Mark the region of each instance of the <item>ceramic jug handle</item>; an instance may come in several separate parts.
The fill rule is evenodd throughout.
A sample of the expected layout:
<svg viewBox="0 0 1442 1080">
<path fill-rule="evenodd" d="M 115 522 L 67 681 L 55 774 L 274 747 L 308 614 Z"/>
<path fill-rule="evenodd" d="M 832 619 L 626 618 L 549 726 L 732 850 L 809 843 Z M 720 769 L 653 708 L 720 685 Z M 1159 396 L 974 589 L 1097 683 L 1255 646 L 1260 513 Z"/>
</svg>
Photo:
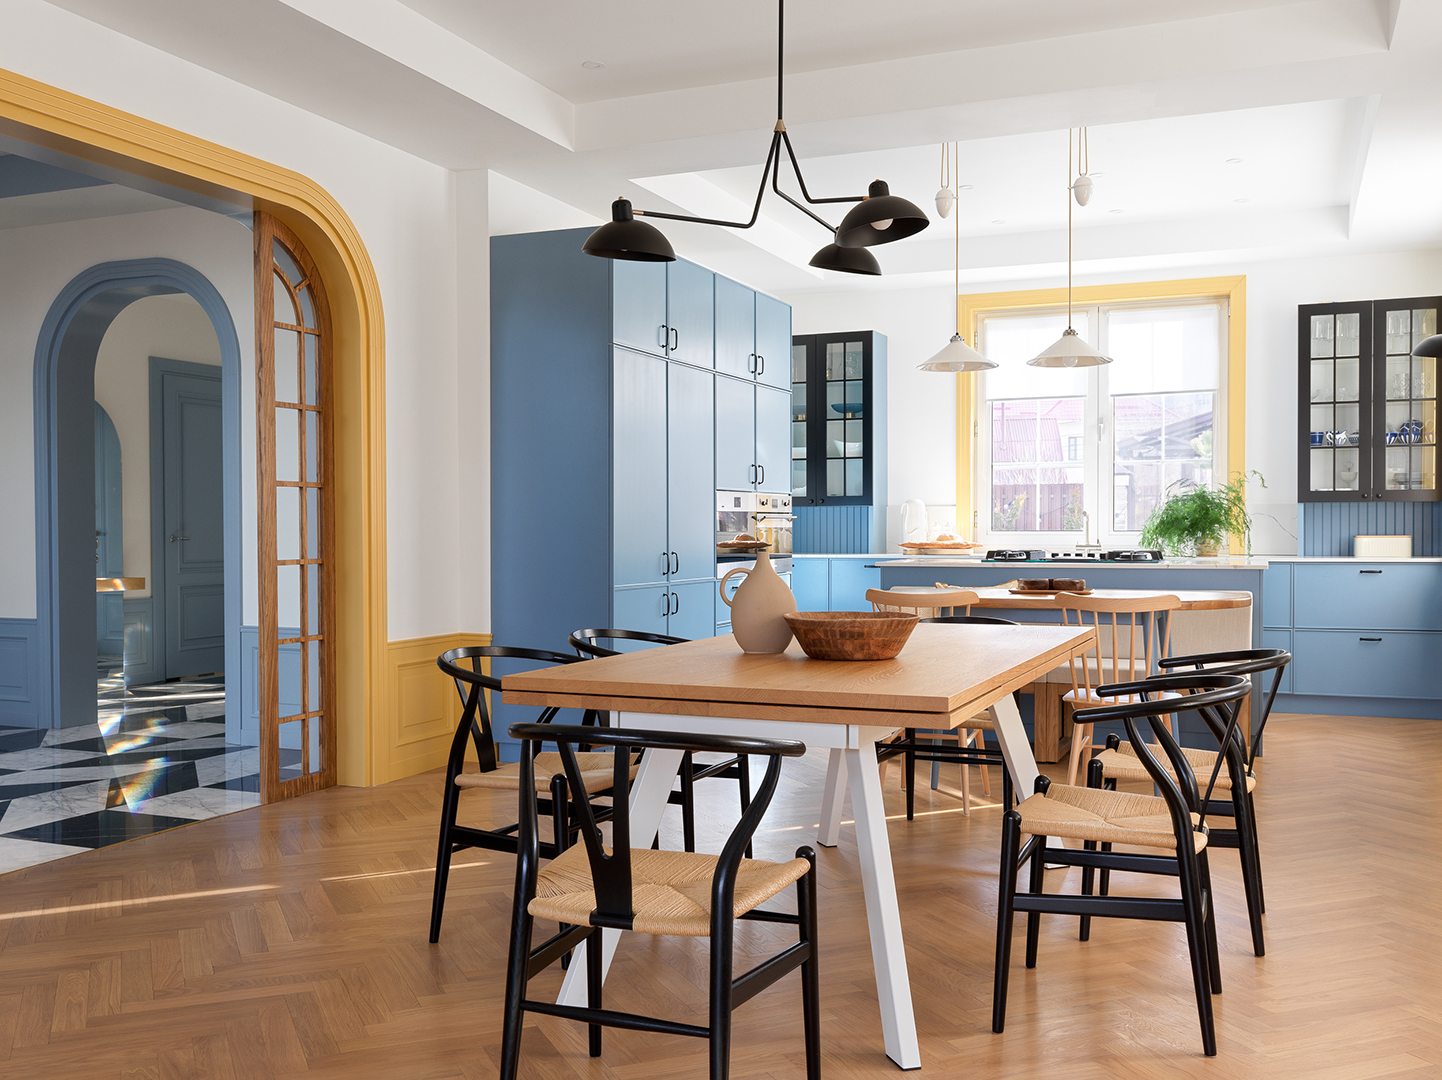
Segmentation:
<svg viewBox="0 0 1442 1080">
<path fill-rule="evenodd" d="M 721 597 L 728 607 L 734 606 L 732 600 L 727 596 L 725 586 L 727 581 L 735 574 L 750 574 L 750 568 L 744 567 L 737 567 L 724 575 L 720 582 L 720 593 Z"/>
</svg>

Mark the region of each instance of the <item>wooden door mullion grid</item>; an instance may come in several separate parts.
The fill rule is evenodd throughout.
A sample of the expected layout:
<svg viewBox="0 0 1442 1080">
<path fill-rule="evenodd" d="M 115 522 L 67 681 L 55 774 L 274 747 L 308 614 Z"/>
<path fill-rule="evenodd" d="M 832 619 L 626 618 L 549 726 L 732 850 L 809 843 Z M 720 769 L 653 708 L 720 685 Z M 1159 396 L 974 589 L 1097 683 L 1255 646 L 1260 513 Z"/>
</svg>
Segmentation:
<svg viewBox="0 0 1442 1080">
<path fill-rule="evenodd" d="M 336 773 L 333 552 L 333 492 L 328 489 L 328 462 L 332 447 L 331 348 L 328 304 L 312 260 L 293 234 L 268 214 L 255 214 L 259 572 L 259 684 L 262 798 L 268 803 L 335 784 Z M 294 646 L 299 656 L 299 703 L 296 711 L 281 715 L 281 649 Z M 280 501 L 288 490 L 295 491 L 295 558 L 280 558 Z M 282 638 L 279 577 L 292 565 L 298 626 Z M 299 726 L 299 770 L 295 776 L 284 776 L 281 741 L 283 723 Z M 278 427 L 291 423 L 295 432 L 294 479 L 282 479 Z M 277 340 L 294 338 L 294 355 L 278 355 Z M 290 312 L 276 312 L 277 290 L 288 299 Z M 293 400 L 277 397 L 281 385 L 294 388 Z M 293 365 L 293 383 L 285 365 Z"/>
</svg>

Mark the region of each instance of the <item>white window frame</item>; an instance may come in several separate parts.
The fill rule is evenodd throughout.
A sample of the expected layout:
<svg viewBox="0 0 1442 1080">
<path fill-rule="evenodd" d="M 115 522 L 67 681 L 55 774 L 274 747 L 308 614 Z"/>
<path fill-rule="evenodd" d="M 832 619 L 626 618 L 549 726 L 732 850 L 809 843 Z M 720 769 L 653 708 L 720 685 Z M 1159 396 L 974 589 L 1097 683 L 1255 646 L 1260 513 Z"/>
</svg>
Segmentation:
<svg viewBox="0 0 1442 1080">
<path fill-rule="evenodd" d="M 1082 454 L 1084 505 L 1091 543 L 1109 547 L 1137 547 L 1141 532 L 1117 532 L 1113 526 L 1114 482 L 1108 365 L 1087 368 L 1088 381 L 1084 408 Z M 992 487 L 990 407 L 993 400 L 1028 400 L 1047 397 L 1045 386 L 1048 369 L 1034 369 L 1036 393 L 1027 398 L 988 398 L 985 373 L 978 378 L 976 411 L 973 489 L 976 493 L 976 540 L 989 548 L 1073 548 L 1087 540 L 1086 532 L 996 532 L 991 529 Z M 1202 306 L 1218 307 L 1218 365 L 1213 414 L 1213 476 L 1217 481 L 1228 477 L 1228 409 L 1230 300 L 1227 296 L 1200 295 L 1165 299 L 1072 305 L 1075 312 L 1084 313 L 1096 338 L 1090 342 L 1106 355 L 1108 348 L 1108 324 L 1104 316 L 1110 312 Z M 987 320 L 1064 313 L 1066 305 L 1044 305 L 1036 307 L 977 312 L 978 348 L 987 356 L 985 337 Z M 1069 459 L 1058 464 L 1070 467 Z"/>
</svg>

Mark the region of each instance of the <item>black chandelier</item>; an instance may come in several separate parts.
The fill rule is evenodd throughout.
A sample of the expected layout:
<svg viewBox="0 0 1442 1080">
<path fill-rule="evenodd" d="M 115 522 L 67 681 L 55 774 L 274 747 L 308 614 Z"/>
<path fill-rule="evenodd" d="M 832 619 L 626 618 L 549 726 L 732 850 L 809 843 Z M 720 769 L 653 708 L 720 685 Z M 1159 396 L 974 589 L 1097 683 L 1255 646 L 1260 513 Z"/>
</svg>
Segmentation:
<svg viewBox="0 0 1442 1080">
<path fill-rule="evenodd" d="M 925 214 L 912 202 L 891 194 L 885 181 L 875 180 L 865 196 L 811 198 L 783 120 L 783 88 L 784 0 L 778 0 L 778 92 L 777 119 L 750 220 L 741 222 L 633 209 L 629 200 L 620 197 L 612 205 L 613 219 L 592 232 L 582 247 L 585 253 L 604 258 L 640 261 L 674 261 L 677 256 L 661 231 L 637 218 L 650 217 L 743 229 L 751 228 L 757 220 L 769 177 L 773 192 L 811 218 L 833 235 L 833 242 L 820 249 L 809 262 L 812 267 L 873 276 L 882 273 L 876 259 L 866 248 L 899 240 L 919 232 L 930 224 Z M 783 146 L 806 204 L 857 203 L 835 227 L 781 189 L 779 182 Z"/>
</svg>

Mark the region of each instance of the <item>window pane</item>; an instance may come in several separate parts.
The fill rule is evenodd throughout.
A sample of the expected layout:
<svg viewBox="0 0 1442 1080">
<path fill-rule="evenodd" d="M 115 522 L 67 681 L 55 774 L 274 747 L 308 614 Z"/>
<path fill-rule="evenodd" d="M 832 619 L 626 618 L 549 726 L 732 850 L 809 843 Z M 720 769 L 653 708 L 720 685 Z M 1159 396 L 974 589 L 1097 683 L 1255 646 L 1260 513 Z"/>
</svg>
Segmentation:
<svg viewBox="0 0 1442 1080">
<path fill-rule="evenodd" d="M 1188 390 L 1209 390 L 1217 388 L 1220 353 L 1220 306 L 1208 304 L 1169 308 L 1146 308 L 1107 311 L 1108 351 L 1115 361 L 1107 368 L 1112 395 Z"/>
<path fill-rule="evenodd" d="M 1083 470 L 1068 457 L 1082 433 L 1084 418 L 1084 398 L 1064 398 L 992 402 L 992 530 L 1001 532 L 1056 531 L 1080 531 L 1082 527 L 1083 493 Z"/>
<path fill-rule="evenodd" d="M 1214 395 L 1210 393 L 1181 393 L 1112 397 L 1113 463 L 1113 529 L 1118 532 L 1138 532 L 1168 488 L 1184 480 L 1207 487 L 1213 480 Z"/>
</svg>

